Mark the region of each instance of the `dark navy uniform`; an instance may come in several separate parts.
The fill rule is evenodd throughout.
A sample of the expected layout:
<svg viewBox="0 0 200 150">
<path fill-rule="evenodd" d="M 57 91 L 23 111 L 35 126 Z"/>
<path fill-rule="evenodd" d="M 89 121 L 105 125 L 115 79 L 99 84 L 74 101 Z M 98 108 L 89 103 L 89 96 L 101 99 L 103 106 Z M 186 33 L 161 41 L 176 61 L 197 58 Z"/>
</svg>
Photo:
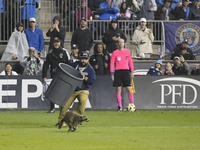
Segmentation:
<svg viewBox="0 0 200 150">
<path fill-rule="evenodd" d="M 50 70 L 51 78 L 53 78 L 54 74 L 55 73 L 59 63 L 68 63 L 69 61 L 68 57 L 65 50 L 64 51 L 62 47 L 57 48 L 59 49 L 54 48 L 50 50 L 48 54 L 47 53 L 46 61 L 44 62 L 42 74 L 42 78 L 48 77 L 47 76 L 47 72 L 49 68 L 50 65 Z"/>
</svg>

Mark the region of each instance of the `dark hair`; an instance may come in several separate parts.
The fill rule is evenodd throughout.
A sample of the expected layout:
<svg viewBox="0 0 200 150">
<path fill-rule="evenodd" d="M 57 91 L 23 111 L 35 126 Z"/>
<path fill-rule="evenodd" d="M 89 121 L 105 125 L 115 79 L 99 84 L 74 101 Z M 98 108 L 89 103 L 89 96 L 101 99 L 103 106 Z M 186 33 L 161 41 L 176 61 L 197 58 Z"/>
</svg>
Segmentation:
<svg viewBox="0 0 200 150">
<path fill-rule="evenodd" d="M 120 13 L 126 13 L 127 7 L 127 6 L 126 2 L 122 2 L 120 8 Z M 124 4 L 126 4 L 126 8 L 124 10 L 123 5 Z"/>
<path fill-rule="evenodd" d="M 11 67 L 13 66 L 9 63 L 7 63 L 6 62 L 5 67 L 8 65 L 12 66 Z"/>
</svg>

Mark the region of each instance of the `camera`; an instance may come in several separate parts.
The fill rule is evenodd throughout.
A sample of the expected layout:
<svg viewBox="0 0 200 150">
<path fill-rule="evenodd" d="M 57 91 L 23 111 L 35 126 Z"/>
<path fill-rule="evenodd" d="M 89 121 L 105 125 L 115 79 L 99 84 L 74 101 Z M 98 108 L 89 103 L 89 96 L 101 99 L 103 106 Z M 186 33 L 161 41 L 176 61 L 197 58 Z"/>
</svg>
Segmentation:
<svg viewBox="0 0 200 150">
<path fill-rule="evenodd" d="M 33 51 L 30 53 L 34 54 L 36 52 Z"/>
</svg>

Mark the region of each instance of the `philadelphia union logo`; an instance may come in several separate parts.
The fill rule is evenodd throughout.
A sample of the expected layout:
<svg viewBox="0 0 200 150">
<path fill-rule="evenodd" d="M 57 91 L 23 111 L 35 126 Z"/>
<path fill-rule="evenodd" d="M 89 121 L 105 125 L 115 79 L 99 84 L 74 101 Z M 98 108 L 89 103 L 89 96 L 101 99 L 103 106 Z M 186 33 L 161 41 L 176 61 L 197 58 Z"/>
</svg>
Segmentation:
<svg viewBox="0 0 200 150">
<path fill-rule="evenodd" d="M 188 46 L 193 52 L 198 50 L 200 48 L 200 44 L 199 42 L 200 38 L 199 34 L 200 36 L 200 30 L 199 26 L 196 25 L 191 23 L 186 23 L 188 24 L 184 24 L 180 26 L 177 30 L 175 34 L 175 38 L 176 44 L 183 43 L 181 42 L 185 39 L 188 39 L 188 42 L 189 46 Z"/>
</svg>

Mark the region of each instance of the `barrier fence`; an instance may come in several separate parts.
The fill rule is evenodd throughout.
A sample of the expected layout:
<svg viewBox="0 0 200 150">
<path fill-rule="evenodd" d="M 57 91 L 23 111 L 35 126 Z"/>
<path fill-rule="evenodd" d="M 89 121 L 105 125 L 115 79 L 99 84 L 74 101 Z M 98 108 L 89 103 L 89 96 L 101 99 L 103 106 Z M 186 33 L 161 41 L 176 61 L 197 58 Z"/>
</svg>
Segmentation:
<svg viewBox="0 0 200 150">
<path fill-rule="evenodd" d="M 49 37 L 46 37 L 46 33 L 53 25 L 52 20 L 54 16 L 59 16 L 61 20 L 61 25 L 66 28 L 66 33 L 65 42 L 70 42 L 73 33 L 76 28 L 79 28 L 79 22 L 78 17 L 80 19 L 83 14 L 86 14 L 85 17 L 88 23 L 88 28 L 92 30 L 93 34 L 94 42 L 101 42 L 102 38 L 102 34 L 109 28 L 110 24 L 110 20 L 97 20 L 98 16 L 99 15 L 95 15 L 91 18 L 88 14 L 87 4 L 84 12 L 77 13 L 80 8 L 81 10 L 81 0 L 67 0 L 69 1 L 61 0 L 30 0 L 23 4 L 23 0 L 0 0 L 0 1 L 4 3 L 0 3 L 1 11 L 0 19 L 1 23 L 0 30 L 0 43 L 4 42 L 7 43 L 10 36 L 14 29 L 17 22 L 21 22 L 24 24 L 25 28 L 29 26 L 28 20 L 30 16 L 31 17 L 36 17 L 36 25 L 42 29 L 45 41 L 47 44 L 49 41 Z M 152 20 L 148 20 L 148 25 L 147 23 L 148 28 L 152 29 L 153 33 L 154 33 L 155 39 L 153 44 L 160 45 L 160 50 L 158 53 L 162 58 L 165 54 L 165 35 L 164 22 L 180 22 L 178 21 L 170 21 Z M 118 27 L 123 30 L 127 38 L 127 43 L 131 43 L 133 34 L 136 28 L 139 24 L 139 20 L 135 20 L 134 15 L 131 20 L 118 20 Z M 192 21 L 184 21 L 184 23 L 188 23 Z M 24 17 L 28 15 L 29 17 Z M 96 12 L 93 13 L 96 14 Z"/>
<path fill-rule="evenodd" d="M 143 109 L 144 110 L 200 110 L 200 76 L 135 76 L 134 81 L 136 93 L 134 96 L 136 108 L 139 110 Z M 44 100 L 41 99 L 42 89 L 42 80 L 41 76 L 0 76 L 0 110 L 49 110 L 49 100 L 45 98 Z M 112 81 L 109 75 L 105 76 L 97 76 L 95 84 L 91 86 L 90 90 L 90 94 L 86 104 L 86 110 L 116 110 L 118 106 L 116 98 L 116 89 L 112 85 Z M 122 103 L 124 109 L 128 105 L 129 101 L 125 88 L 124 88 L 122 92 Z M 76 99 L 75 101 L 70 109 L 76 109 L 78 104 Z M 58 108 L 58 106 L 55 107 Z"/>
</svg>

